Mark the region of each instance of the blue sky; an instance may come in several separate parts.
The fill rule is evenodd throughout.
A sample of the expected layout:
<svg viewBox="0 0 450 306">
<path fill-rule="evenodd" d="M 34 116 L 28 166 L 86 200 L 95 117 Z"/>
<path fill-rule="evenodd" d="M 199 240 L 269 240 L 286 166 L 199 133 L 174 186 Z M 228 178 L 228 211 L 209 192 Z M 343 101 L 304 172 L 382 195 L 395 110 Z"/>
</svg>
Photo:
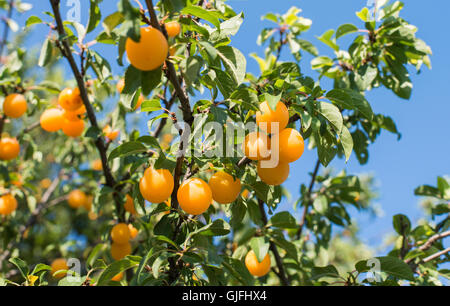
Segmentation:
<svg viewBox="0 0 450 306">
<path fill-rule="evenodd" d="M 450 113 L 450 95 L 448 90 L 450 65 L 448 59 L 450 43 L 442 30 L 447 28 L 446 22 L 450 8 L 450 1 L 434 1 L 430 4 L 426 4 L 422 1 L 407 1 L 401 16 L 418 27 L 418 37 L 426 41 L 433 50 L 432 60 L 433 70 L 424 69 L 419 76 L 411 70 L 414 87 L 411 99 L 407 101 L 398 98 L 391 92 L 383 88 L 374 90 L 367 95 L 375 112 L 391 116 L 395 121 L 402 136 L 400 142 L 395 135 L 383 132 L 376 143 L 370 147 L 370 158 L 366 165 L 360 166 L 355 158 L 351 157 L 347 165 L 342 161 L 333 161 L 332 166 L 337 170 L 344 168 L 351 174 L 370 173 L 376 177 L 379 189 L 380 197 L 377 201 L 384 211 L 384 216 L 373 220 L 363 215 L 355 214 L 361 229 L 361 238 L 372 246 L 381 246 L 384 236 L 392 231 L 391 221 L 394 214 L 405 213 L 415 222 L 423 215 L 417 203 L 419 199 L 413 195 L 414 188 L 422 184 L 436 184 L 436 176 L 450 174 L 449 154 L 450 150 L 450 125 L 448 120 Z M 345 23 L 353 23 L 360 27 L 363 26 L 355 15 L 367 2 L 363 0 L 348 0 L 344 1 L 328 0 L 284 0 L 280 1 L 256 0 L 231 0 L 227 2 L 238 12 L 244 11 L 245 19 L 240 31 L 233 39 L 233 45 L 239 48 L 247 56 L 253 52 L 263 55 L 263 49 L 256 44 L 256 38 L 262 28 L 271 24 L 259 18 L 269 12 L 284 13 L 293 5 L 303 9 L 302 15 L 313 20 L 312 28 L 303 36 L 318 46 L 320 54 L 331 54 L 329 49 L 315 38 L 327 30 Z M 288 188 L 295 199 L 298 194 L 298 186 L 309 181 L 308 172 L 312 171 L 316 158 L 316 151 L 306 151 L 302 158 L 291 165 L 291 174 L 284 186 Z M 21 26 L 29 15 L 43 16 L 43 11 L 50 11 L 48 1 L 33 1 L 35 7 L 19 19 Z M 38 26 L 34 35 L 28 40 L 27 45 L 34 46 L 41 43 L 48 31 L 44 26 Z M 311 56 L 305 56 L 301 66 L 303 73 L 317 78 L 318 74 L 310 69 Z M 113 63 L 117 53 L 116 48 L 100 47 L 100 51 Z M 103 1 L 102 8 L 105 16 L 116 8 L 116 1 Z M 86 22 L 88 14 L 88 0 L 81 0 L 82 22 Z M 255 61 L 248 56 L 247 71 L 257 74 L 259 69 Z M 291 209 L 292 203 L 284 202 L 278 210 Z M 124 69 L 113 64 L 114 73 L 122 73 Z M 290 60 L 287 50 L 282 55 L 281 60 Z M 62 0 L 63 14 L 67 9 L 64 5 L 70 1 Z"/>
</svg>

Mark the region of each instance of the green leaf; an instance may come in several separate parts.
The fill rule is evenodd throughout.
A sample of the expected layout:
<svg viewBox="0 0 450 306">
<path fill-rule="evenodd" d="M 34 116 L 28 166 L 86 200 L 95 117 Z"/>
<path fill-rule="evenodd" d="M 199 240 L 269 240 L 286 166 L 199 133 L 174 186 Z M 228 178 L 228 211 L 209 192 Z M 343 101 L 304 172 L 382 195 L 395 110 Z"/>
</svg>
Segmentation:
<svg viewBox="0 0 450 306">
<path fill-rule="evenodd" d="M 365 117 L 369 120 L 372 120 L 374 115 L 372 109 L 370 105 L 367 101 L 364 96 L 352 90 L 340 89 L 333 89 L 326 94 L 326 97 L 333 102 L 342 107 L 348 109 L 352 109 L 357 110 Z"/>
<path fill-rule="evenodd" d="M 99 286 L 103 286 L 107 284 L 112 278 L 121 272 L 137 266 L 138 266 L 140 262 L 140 257 L 138 261 L 136 256 L 127 256 L 126 258 L 116 261 L 109 265 L 101 274 L 98 279 L 97 285 Z"/>
<path fill-rule="evenodd" d="M 271 95 L 271 94 L 266 93 L 264 94 L 265 102 L 266 100 L 271 110 L 272 109 L 274 112 L 276 109 L 276 107 L 282 96 L 282 93 L 276 96 Z"/>
<path fill-rule="evenodd" d="M 339 136 L 340 143 L 343 149 L 346 160 L 346 162 L 348 161 L 351 155 L 351 153 L 353 149 L 353 145 L 354 145 L 352 136 L 350 132 L 346 126 L 344 125 L 343 124 L 342 130 Z"/>
<path fill-rule="evenodd" d="M 101 243 L 99 244 L 98 244 L 93 248 L 88 257 L 86 260 L 86 267 L 89 268 L 93 267 L 94 264 L 97 259 L 100 255 L 102 250 L 105 248 L 105 244 Z"/>
<path fill-rule="evenodd" d="M 221 17 L 220 13 L 216 11 L 206 10 L 198 6 L 195 6 L 191 5 L 184 8 L 180 11 L 184 14 L 189 14 L 205 20 L 209 22 L 215 26 L 216 28 L 220 29 L 220 24 L 219 17 Z"/>
<path fill-rule="evenodd" d="M 41 49 L 40 56 L 38 61 L 38 65 L 41 67 L 43 67 L 47 65 L 51 60 L 52 59 L 53 47 L 51 41 L 47 38 L 44 43 Z"/>
<path fill-rule="evenodd" d="M 318 39 L 336 51 L 339 51 L 339 47 L 336 43 L 335 39 L 332 38 L 334 34 L 334 30 L 332 29 L 331 29 L 327 31 L 321 36 L 316 38 Z"/>
<path fill-rule="evenodd" d="M 342 115 L 339 109 L 335 105 L 326 102 L 320 101 L 317 105 L 317 109 L 319 113 L 329 121 L 333 126 L 338 134 L 342 131 L 343 124 L 343 120 Z"/>
<path fill-rule="evenodd" d="M 313 202 L 313 206 L 315 210 L 316 211 L 321 214 L 325 214 L 328 209 L 328 201 L 327 197 L 323 195 L 319 195 Z"/>
<path fill-rule="evenodd" d="M 67 276 L 58 281 L 58 286 L 71 286 L 69 287 L 76 286 L 80 286 L 86 281 L 87 277 L 88 276 Z"/>
<path fill-rule="evenodd" d="M 25 24 L 26 27 L 28 27 L 32 25 L 41 23 L 43 22 L 39 17 L 35 16 L 30 16 L 27 20 Z"/>
<path fill-rule="evenodd" d="M 241 13 L 225 21 L 220 24 L 220 34 L 228 36 L 237 34 L 238 31 L 243 21 L 243 15 L 244 15 L 241 11 Z"/>
<path fill-rule="evenodd" d="M 253 250 L 257 258 L 258 262 L 262 262 L 267 254 L 270 246 L 270 244 L 266 241 L 265 237 L 253 237 L 250 241 L 250 246 L 252 250 Z"/>
<path fill-rule="evenodd" d="M 160 101 L 156 99 L 151 99 L 153 100 L 147 100 L 142 103 L 141 108 L 141 112 L 149 112 L 158 111 L 162 109 Z"/>
<path fill-rule="evenodd" d="M 115 148 L 110 154 L 108 158 L 110 160 L 120 157 L 122 157 L 145 152 L 149 149 L 140 142 L 136 141 L 131 141 L 123 144 Z"/>
<path fill-rule="evenodd" d="M 124 21 L 124 19 L 123 15 L 119 12 L 115 12 L 103 19 L 102 25 L 108 35 L 111 35 L 111 32 L 119 25 Z"/>
<path fill-rule="evenodd" d="M 393 226 L 396 231 L 399 235 L 407 235 L 410 233 L 411 229 L 411 223 L 408 217 L 402 214 L 398 214 L 394 216 L 393 217 Z"/>
<path fill-rule="evenodd" d="M 313 267 L 311 273 L 312 276 L 311 279 L 316 280 L 325 277 L 339 278 L 340 276 L 338 270 L 332 265 L 327 265 L 329 266 L 321 267 Z"/>
<path fill-rule="evenodd" d="M 364 7 L 361 11 L 357 12 L 356 11 L 356 16 L 360 18 L 361 20 L 365 22 L 369 21 L 370 15 L 369 9 L 366 7 Z"/>
<path fill-rule="evenodd" d="M 412 271 L 409 265 L 402 260 L 396 257 L 386 256 L 384 257 L 377 257 L 374 259 L 378 259 L 380 263 L 380 268 L 381 272 L 384 272 L 390 275 L 398 278 L 407 280 L 414 281 L 414 276 Z M 360 272 L 366 272 L 377 267 L 367 267 L 367 260 L 364 260 L 357 263 L 354 267 Z"/>
<path fill-rule="evenodd" d="M 29 273 L 29 269 L 28 266 L 25 261 L 24 261 L 17 257 L 15 257 L 9 259 L 9 262 L 15 265 L 18 269 L 21 274 L 26 281 Z"/>
<path fill-rule="evenodd" d="M 143 95 L 148 96 L 151 92 L 152 90 L 158 86 L 161 81 L 162 71 L 160 68 L 150 71 L 142 71 L 141 74 L 141 79 L 142 91 Z"/>
<path fill-rule="evenodd" d="M 209 236 L 220 236 L 227 235 L 230 231 L 230 227 L 228 223 L 221 219 L 218 219 L 194 232 L 198 234 Z"/>
<path fill-rule="evenodd" d="M 233 47 L 229 46 L 221 46 L 217 48 L 218 54 L 222 61 L 229 75 L 233 77 L 238 86 L 240 84 L 244 81 L 246 72 L 246 60 L 244 55 L 237 49 Z"/>
<path fill-rule="evenodd" d="M 278 213 L 271 217 L 267 225 L 268 226 L 272 226 L 282 228 L 295 228 L 298 226 L 294 217 L 287 211 L 283 211 Z"/>
<path fill-rule="evenodd" d="M 95 29 L 100 22 L 101 18 L 101 12 L 99 6 L 98 8 L 98 4 L 99 0 L 90 0 L 90 4 L 89 19 L 86 31 L 89 33 Z"/>
<path fill-rule="evenodd" d="M 337 30 L 335 36 L 336 34 L 336 39 L 337 39 L 347 34 L 349 34 L 358 31 L 358 29 L 355 25 L 351 24 L 342 24 Z"/>
<path fill-rule="evenodd" d="M 428 185 L 421 185 L 414 190 L 414 194 L 417 195 L 422 196 L 439 197 L 440 192 L 439 189 Z"/>
</svg>

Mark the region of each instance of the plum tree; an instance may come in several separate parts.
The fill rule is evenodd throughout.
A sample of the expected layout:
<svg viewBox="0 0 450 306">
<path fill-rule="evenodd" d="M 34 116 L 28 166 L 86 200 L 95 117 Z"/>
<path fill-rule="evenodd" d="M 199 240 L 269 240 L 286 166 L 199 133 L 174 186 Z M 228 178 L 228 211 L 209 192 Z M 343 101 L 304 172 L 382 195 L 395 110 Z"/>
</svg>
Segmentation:
<svg viewBox="0 0 450 306">
<path fill-rule="evenodd" d="M 59 0 L 40 1 L 46 14 L 36 10 L 25 20 L 23 13 L 32 6 L 16 0 L 0 2 L 0 10 L 12 13 L 3 17 L 6 33 L 17 24 L 24 29 L 13 37 L 0 37 L 2 108 L 0 119 L 0 285 L 67 285 L 73 280 L 64 273 L 51 277 L 57 270 L 67 270 L 69 258 L 79 259 L 81 281 L 72 285 L 328 285 L 442 285 L 449 251 L 442 239 L 449 237 L 450 180 L 442 175 L 434 186 L 422 185 L 414 193 L 424 197 L 425 217 L 415 227 L 405 214 L 393 215 L 392 248 L 385 256 L 374 257 L 374 251 L 360 240 L 353 212 L 376 215 L 374 177 L 364 174 L 355 175 L 328 166 L 337 159 L 362 166 L 368 162 L 371 146 L 384 131 L 400 136 L 393 118 L 376 112 L 369 91 L 378 87 L 405 100 L 412 97 L 412 71 L 430 67 L 431 48 L 420 38 L 418 29 L 401 17 L 402 3 L 379 1 L 374 17 L 367 6 L 357 13 L 358 24 L 346 23 L 317 37 L 328 49 L 319 49 L 303 35 L 313 24 L 296 6 L 281 14 L 269 13 L 263 17 L 267 23 L 256 41 L 266 50 L 251 55 L 260 70 L 247 69 L 247 60 L 234 39 L 251 8 L 245 4 L 243 14 L 235 12 L 228 1 L 117 1 L 116 8 L 107 1 L 90 1 L 87 24 L 65 19 Z M 381 279 L 368 278 L 369 259 L 380 261 Z M 35 35 L 40 43 L 40 55 L 35 57 L 26 35 Z M 299 171 L 309 175 L 307 182 L 299 182 Z M 304 68 L 306 58 L 311 57 L 310 70 Z M 310 169 L 303 166 L 310 160 L 315 160 Z"/>
</svg>

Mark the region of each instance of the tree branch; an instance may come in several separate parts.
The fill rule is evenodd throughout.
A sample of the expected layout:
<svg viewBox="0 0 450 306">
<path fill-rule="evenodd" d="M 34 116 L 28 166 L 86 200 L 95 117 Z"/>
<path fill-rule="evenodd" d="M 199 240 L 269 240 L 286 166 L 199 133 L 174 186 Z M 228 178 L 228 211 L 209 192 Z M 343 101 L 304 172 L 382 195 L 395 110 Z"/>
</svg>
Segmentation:
<svg viewBox="0 0 450 306">
<path fill-rule="evenodd" d="M 441 256 L 447 253 L 450 253 L 450 247 L 447 248 L 441 251 L 427 257 L 422 260 L 423 263 L 425 263 L 433 260 L 440 257 Z"/>
<path fill-rule="evenodd" d="M 6 45 L 9 33 L 9 26 L 7 22 L 7 19 L 11 19 L 13 11 L 14 5 L 14 0 L 10 0 L 8 4 L 9 4 L 8 11 L 6 19 L 3 19 L 4 23 L 4 29 L 3 33 L 2 40 L 0 43 L 0 57 L 4 56 L 3 55 L 4 48 Z"/>
<path fill-rule="evenodd" d="M 95 113 L 89 100 L 85 84 L 84 79 L 76 64 L 69 45 L 65 38 L 66 34 L 64 28 L 63 23 L 59 9 L 60 0 L 50 0 L 56 23 L 57 24 L 56 29 L 59 35 L 60 44 L 58 45 L 63 55 L 68 61 L 77 83 L 83 103 L 86 108 L 88 118 L 92 127 L 97 130 L 100 130 L 97 121 Z M 112 188 L 116 187 L 116 181 L 113 176 L 107 160 L 107 147 L 104 141 L 103 136 L 99 135 L 95 141 L 95 144 L 99 152 L 102 163 L 103 172 L 106 180 L 106 185 Z M 114 193 L 114 197 L 116 204 L 116 209 L 119 216 L 119 220 L 123 221 L 125 215 L 120 213 L 122 211 L 120 198 Z"/>
<path fill-rule="evenodd" d="M 302 233 L 303 228 L 306 220 L 306 216 L 308 212 L 309 207 L 312 203 L 311 195 L 320 166 L 320 160 L 317 160 L 311 179 L 308 190 L 308 197 L 309 197 L 304 206 L 304 207 L 301 219 L 299 224 L 299 228 L 296 234 L 297 239 L 299 239 Z"/>
</svg>

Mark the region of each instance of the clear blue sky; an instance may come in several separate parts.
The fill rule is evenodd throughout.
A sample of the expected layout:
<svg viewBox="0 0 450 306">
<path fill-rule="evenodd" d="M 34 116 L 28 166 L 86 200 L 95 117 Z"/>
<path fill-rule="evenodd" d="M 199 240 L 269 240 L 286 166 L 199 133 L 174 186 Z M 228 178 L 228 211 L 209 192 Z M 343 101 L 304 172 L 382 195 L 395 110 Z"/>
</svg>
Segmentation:
<svg viewBox="0 0 450 306">
<path fill-rule="evenodd" d="M 435 184 L 437 175 L 450 174 L 450 126 L 449 122 L 450 110 L 449 78 L 450 64 L 448 58 L 450 51 L 450 44 L 446 32 L 450 1 L 441 1 L 427 3 L 420 1 L 407 1 L 401 16 L 418 27 L 418 36 L 429 44 L 433 51 L 432 60 L 433 68 L 430 72 L 426 67 L 420 75 L 412 75 L 414 87 L 411 99 L 407 101 L 398 98 L 387 89 L 376 89 L 367 95 L 375 112 L 391 116 L 395 120 L 402 135 L 401 139 L 384 131 L 376 143 L 370 147 L 370 158 L 368 164 L 361 167 L 353 156 L 346 165 L 343 161 L 334 161 L 331 165 L 337 169 L 346 168 L 350 174 L 369 173 L 374 174 L 379 185 L 380 197 L 378 201 L 384 212 L 384 216 L 374 220 L 362 215 L 355 214 L 361 227 L 361 238 L 372 246 L 379 246 L 386 234 L 392 231 L 391 221 L 394 214 L 406 213 L 414 223 L 423 215 L 418 205 L 418 198 L 413 195 L 414 187 L 423 184 Z M 344 1 L 328 0 L 284 0 L 280 1 L 256 0 L 229 0 L 236 12 L 245 11 L 245 19 L 240 31 L 233 39 L 233 45 L 237 47 L 246 55 L 255 52 L 262 55 L 263 49 L 256 45 L 256 38 L 261 29 L 270 23 L 261 21 L 259 17 L 269 12 L 284 13 L 290 7 L 294 5 L 303 9 L 302 15 L 313 20 L 312 28 L 304 37 L 317 45 L 321 54 L 329 54 L 330 50 L 315 38 L 330 28 L 336 28 L 341 24 L 350 22 L 363 27 L 355 15 L 367 2 L 363 0 L 348 0 Z M 316 158 L 316 151 L 307 151 L 301 159 L 291 165 L 291 176 L 285 184 L 295 198 L 298 194 L 298 185 L 309 181 L 308 172 L 312 171 Z M 21 26 L 29 15 L 43 16 L 42 12 L 51 10 L 47 0 L 33 1 L 35 8 L 20 18 Z M 41 43 L 49 30 L 43 26 L 37 26 L 35 34 L 27 41 L 30 46 Z M 103 1 L 102 10 L 104 17 L 116 8 L 116 1 Z M 116 48 L 102 47 L 101 52 L 114 63 L 117 53 Z M 301 67 L 304 73 L 316 77 L 317 73 L 311 71 L 309 62 L 312 58 L 306 55 Z M 88 14 L 88 0 L 81 0 L 82 22 L 86 22 Z M 259 70 L 255 61 L 248 56 L 248 71 L 257 74 Z M 278 210 L 291 209 L 292 203 L 283 203 Z M 124 70 L 113 63 L 114 73 L 120 73 Z M 282 54 L 281 60 L 289 60 L 288 51 Z M 61 0 L 64 13 L 68 1 Z"/>
</svg>

